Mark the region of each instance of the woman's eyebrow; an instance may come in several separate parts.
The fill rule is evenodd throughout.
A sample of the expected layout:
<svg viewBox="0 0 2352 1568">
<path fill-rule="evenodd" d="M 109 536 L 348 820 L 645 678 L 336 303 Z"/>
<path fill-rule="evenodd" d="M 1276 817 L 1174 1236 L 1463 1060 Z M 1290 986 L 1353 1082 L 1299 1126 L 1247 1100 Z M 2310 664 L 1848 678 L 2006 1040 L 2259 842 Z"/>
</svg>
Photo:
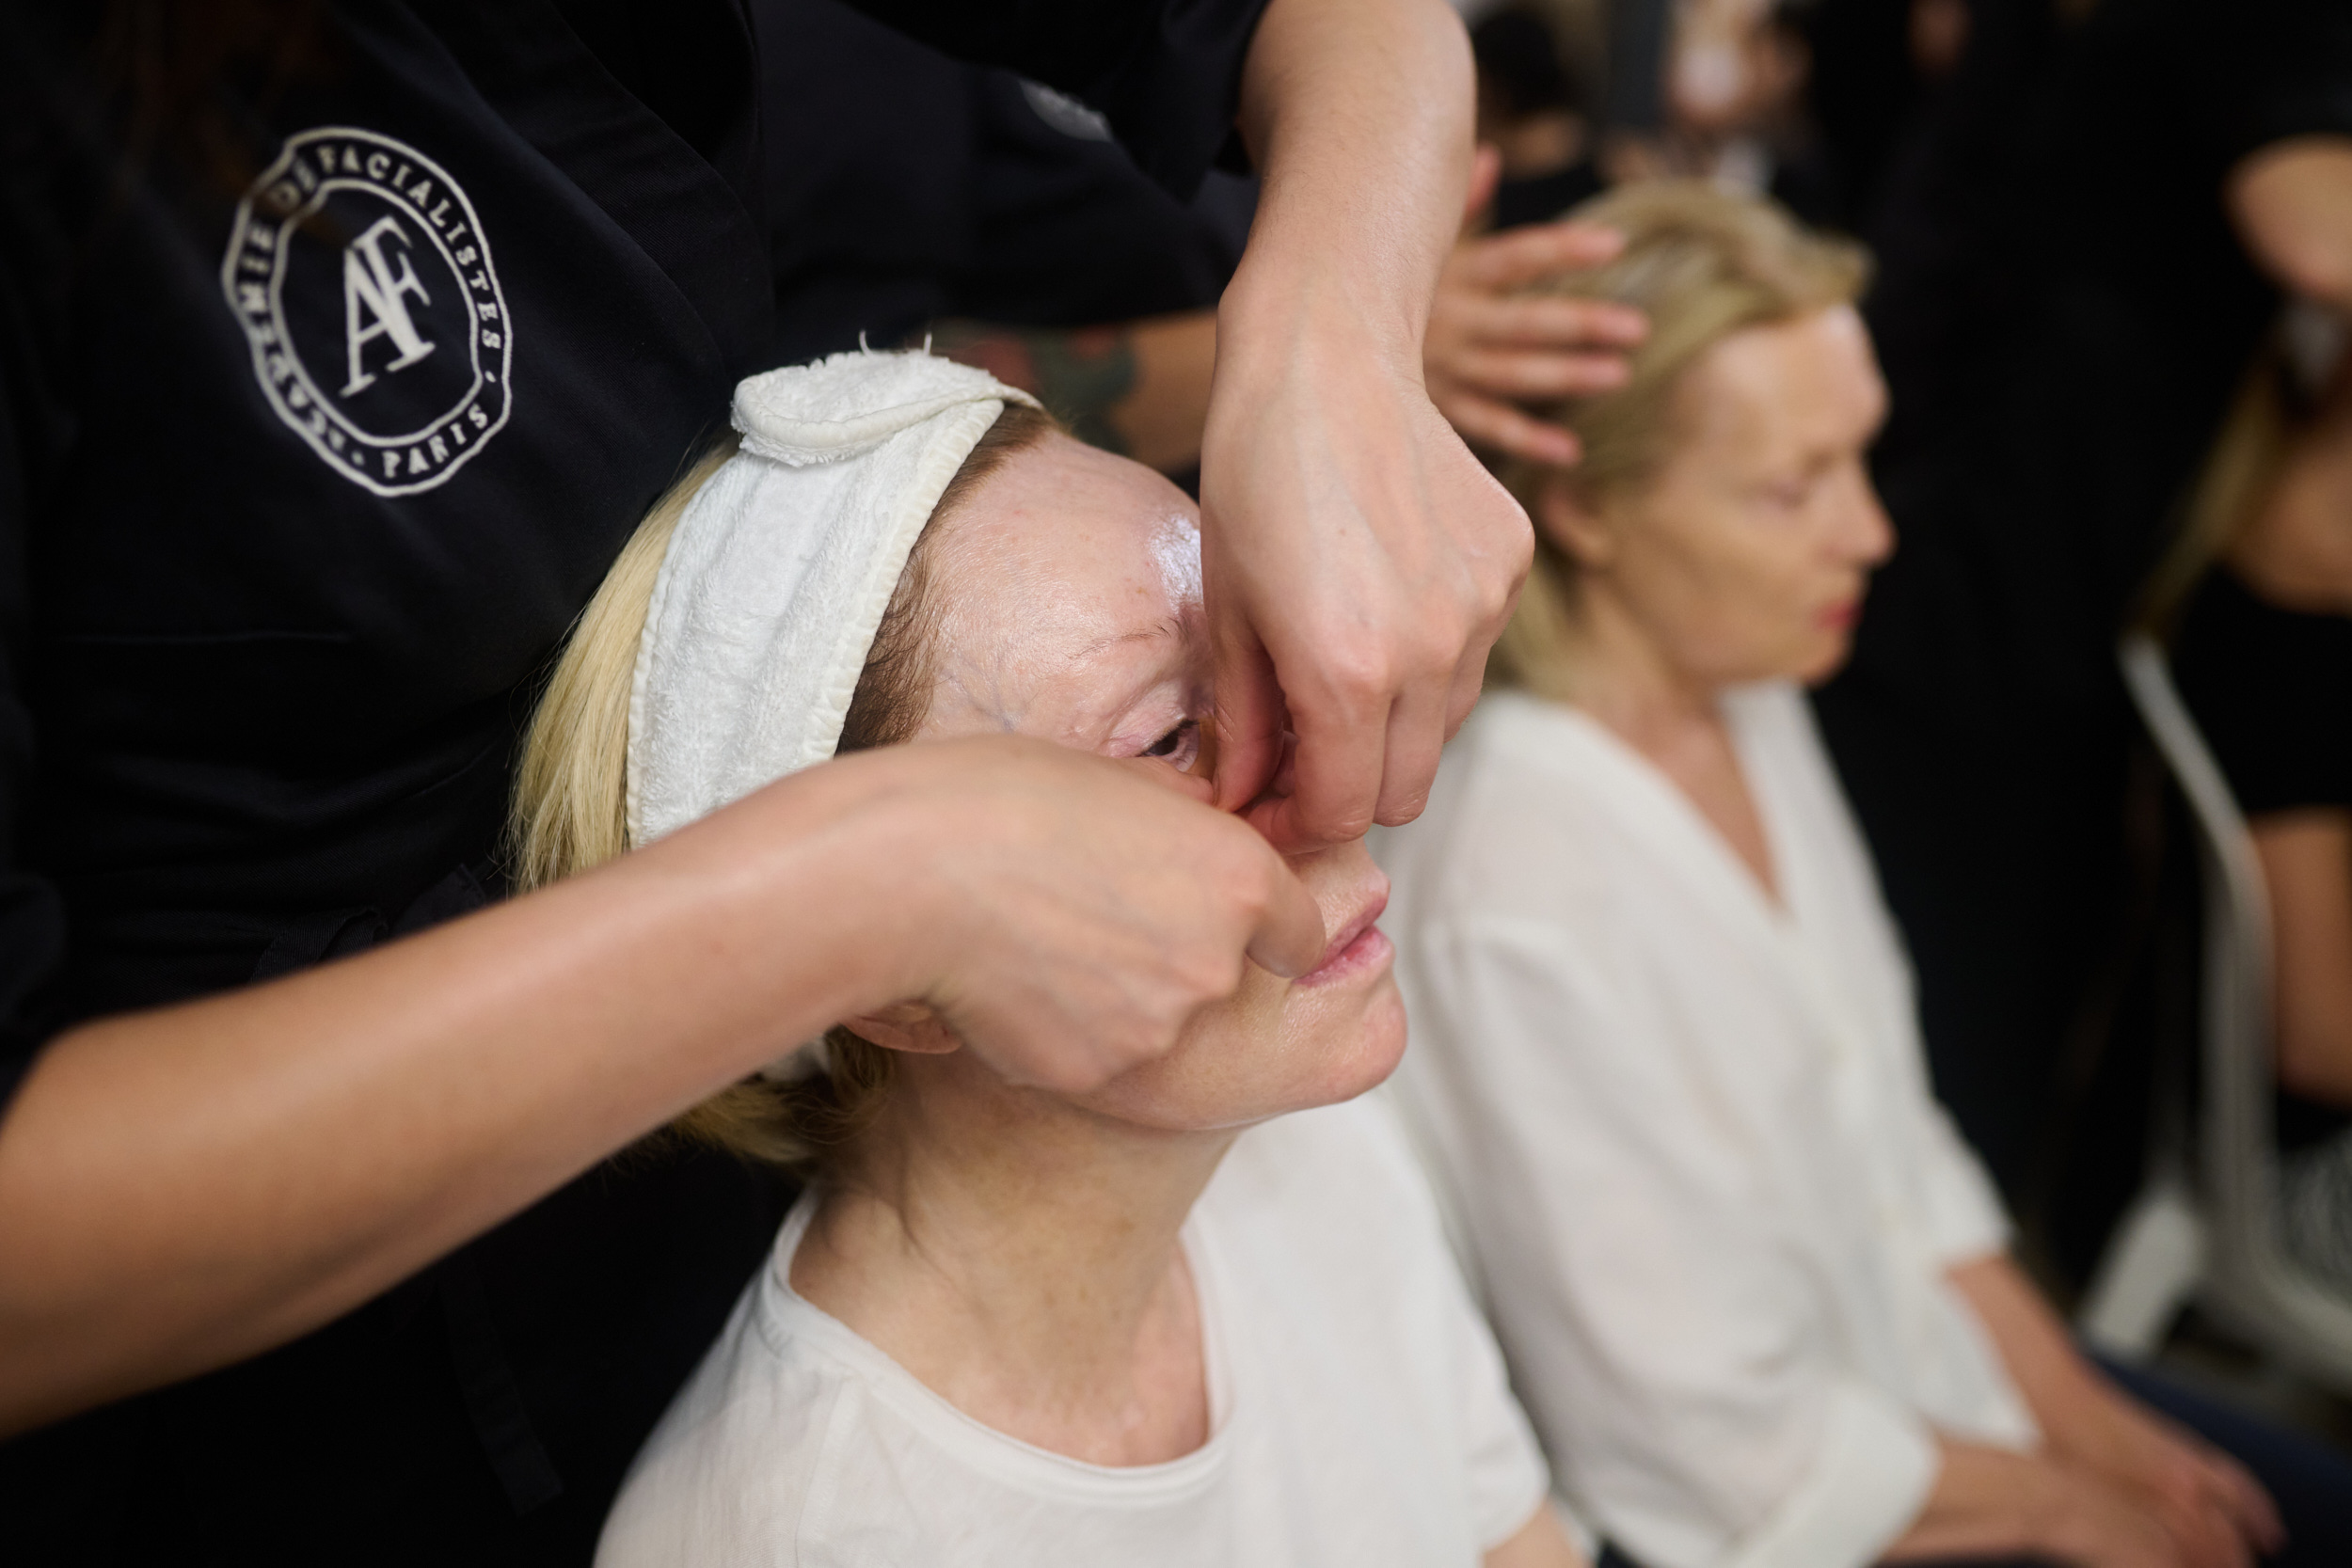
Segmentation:
<svg viewBox="0 0 2352 1568">
<path fill-rule="evenodd" d="M 1149 629 L 1115 633 L 1097 640 L 1072 654 L 1067 661 L 1073 665 L 1091 661 L 1116 648 L 1132 643 L 1170 639 L 1182 640 L 1183 629 L 1180 621 L 1169 616 Z"/>
</svg>

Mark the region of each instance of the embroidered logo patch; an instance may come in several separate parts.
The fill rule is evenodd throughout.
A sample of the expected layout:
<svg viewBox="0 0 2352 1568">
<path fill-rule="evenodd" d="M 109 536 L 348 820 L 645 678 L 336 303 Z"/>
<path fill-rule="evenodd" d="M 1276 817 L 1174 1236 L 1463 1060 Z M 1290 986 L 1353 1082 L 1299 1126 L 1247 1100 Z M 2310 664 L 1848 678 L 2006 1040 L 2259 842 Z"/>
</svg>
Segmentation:
<svg viewBox="0 0 2352 1568">
<path fill-rule="evenodd" d="M 383 497 L 415 494 L 441 484 L 504 427 L 510 412 L 513 334 L 486 238 L 465 191 L 437 165 L 398 140 L 366 130 L 323 126 L 293 135 L 239 203 L 222 268 L 222 286 L 249 340 L 256 376 L 279 417 L 344 476 Z"/>
</svg>

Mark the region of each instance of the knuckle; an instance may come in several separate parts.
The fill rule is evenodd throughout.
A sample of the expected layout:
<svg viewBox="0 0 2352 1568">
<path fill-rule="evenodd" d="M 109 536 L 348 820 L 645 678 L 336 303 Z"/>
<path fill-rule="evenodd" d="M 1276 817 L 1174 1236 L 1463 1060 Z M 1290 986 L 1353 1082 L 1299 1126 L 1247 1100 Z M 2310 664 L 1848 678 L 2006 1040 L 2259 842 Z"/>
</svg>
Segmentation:
<svg viewBox="0 0 2352 1568">
<path fill-rule="evenodd" d="M 1321 661 L 1324 685 L 1343 708 L 1355 708 L 1387 697 L 1395 685 L 1395 657 L 1386 642 L 1368 637 L 1352 637 L 1327 644 Z"/>
</svg>

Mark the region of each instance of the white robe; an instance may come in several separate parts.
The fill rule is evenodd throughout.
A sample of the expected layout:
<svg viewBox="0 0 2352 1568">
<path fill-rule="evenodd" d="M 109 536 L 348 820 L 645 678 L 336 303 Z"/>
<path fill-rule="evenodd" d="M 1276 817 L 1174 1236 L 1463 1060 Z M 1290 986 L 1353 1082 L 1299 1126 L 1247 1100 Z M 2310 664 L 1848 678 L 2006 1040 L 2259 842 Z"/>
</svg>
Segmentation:
<svg viewBox="0 0 2352 1568">
<path fill-rule="evenodd" d="M 1991 1187 L 1928 1090 L 1908 969 L 1862 842 L 1798 690 L 1779 682 L 1734 690 L 1723 703 L 1786 903 L 1779 904 L 1664 774 L 1578 710 L 1511 692 L 1487 697 L 1449 751 L 1424 817 L 1375 842 L 1396 888 L 1384 927 L 1395 940 L 1413 1035 L 1394 1094 L 1446 1197 L 1519 1393 L 1548 1449 L 1564 1495 L 1586 1521 L 1653 1568 L 1840 1568 L 1871 1562 L 1917 1513 L 1939 1468 L 1931 1431 L 2022 1449 L 2038 1440 L 2031 1417 L 1947 1270 L 2004 1248 L 2007 1226 Z"/>
</svg>

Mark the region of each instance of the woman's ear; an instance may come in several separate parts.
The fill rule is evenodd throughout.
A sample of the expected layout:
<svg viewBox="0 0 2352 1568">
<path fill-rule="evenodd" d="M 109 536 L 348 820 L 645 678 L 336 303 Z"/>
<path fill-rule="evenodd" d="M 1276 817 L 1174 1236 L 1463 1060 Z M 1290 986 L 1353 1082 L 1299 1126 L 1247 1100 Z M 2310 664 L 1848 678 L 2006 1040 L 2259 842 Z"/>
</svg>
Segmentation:
<svg viewBox="0 0 2352 1568">
<path fill-rule="evenodd" d="M 1606 566 L 1613 554 L 1614 535 L 1611 523 L 1603 514 L 1592 508 L 1565 470 L 1549 473 L 1536 493 L 1532 521 L 1540 533 L 1563 550 L 1581 568 L 1591 570 Z"/>
<path fill-rule="evenodd" d="M 929 1006 L 919 1003 L 908 1002 L 892 1005 L 878 1011 L 843 1020 L 843 1026 L 861 1038 L 880 1048 L 926 1054 L 945 1054 L 958 1050 L 962 1042 Z"/>
</svg>

